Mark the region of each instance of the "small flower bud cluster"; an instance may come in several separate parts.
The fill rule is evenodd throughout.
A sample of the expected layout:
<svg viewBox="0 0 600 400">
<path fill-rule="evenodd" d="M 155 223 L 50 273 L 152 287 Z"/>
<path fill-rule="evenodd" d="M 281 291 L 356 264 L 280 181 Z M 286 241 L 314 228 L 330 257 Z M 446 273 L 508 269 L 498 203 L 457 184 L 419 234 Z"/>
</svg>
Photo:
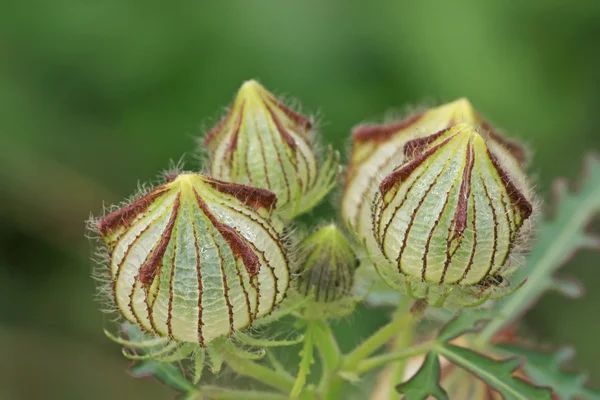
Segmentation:
<svg viewBox="0 0 600 400">
<path fill-rule="evenodd" d="M 330 149 L 324 163 L 319 162 L 312 143 L 312 121 L 291 110 L 254 80 L 243 84 L 226 118 L 206 135 L 205 141 L 210 157 L 210 177 L 195 173 L 168 173 L 164 183 L 125 206 L 101 218 L 94 227 L 104 242 L 109 257 L 104 279 L 110 282 L 111 301 L 123 317 L 147 333 L 178 343 L 196 343 L 203 348 L 216 338 L 231 335 L 276 309 L 287 293 L 291 268 L 284 231 L 284 221 L 313 208 L 333 188 L 340 171 L 338 153 Z"/>
</svg>

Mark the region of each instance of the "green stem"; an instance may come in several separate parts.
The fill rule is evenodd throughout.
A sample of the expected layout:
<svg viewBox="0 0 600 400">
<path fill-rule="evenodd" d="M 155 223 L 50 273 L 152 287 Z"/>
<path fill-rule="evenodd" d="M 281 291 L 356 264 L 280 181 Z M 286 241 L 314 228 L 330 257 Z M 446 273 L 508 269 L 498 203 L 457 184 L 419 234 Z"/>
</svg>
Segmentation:
<svg viewBox="0 0 600 400">
<path fill-rule="evenodd" d="M 322 374 L 318 389 L 325 399 L 336 398 L 341 385 L 332 384 L 339 368 L 341 359 L 340 349 L 331 329 L 327 323 L 323 321 L 316 321 L 315 324 L 314 334 L 315 344 L 320 354 L 323 363 L 322 370 Z"/>
<path fill-rule="evenodd" d="M 391 321 L 377 331 L 352 351 L 344 357 L 342 364 L 342 370 L 347 371 L 355 371 L 359 363 L 388 342 L 398 334 L 398 332 L 407 328 L 412 329 L 412 326 L 418 316 L 403 309 L 398 311 Z"/>
<path fill-rule="evenodd" d="M 430 350 L 432 344 L 429 342 L 406 348 L 401 348 L 399 347 L 410 343 L 403 342 L 402 344 L 398 343 L 399 349 L 390 353 L 385 354 L 368 358 L 360 362 L 356 368 L 357 373 L 361 374 L 395 361 L 405 360 L 409 358 L 423 354 Z M 405 362 L 402 362 L 394 365 L 396 373 L 395 376 L 400 379 L 402 378 L 404 372 Z"/>
<path fill-rule="evenodd" d="M 288 396 L 273 392 L 257 391 L 234 390 L 213 386 L 203 386 L 201 390 L 202 395 L 215 400 L 287 400 Z"/>
<path fill-rule="evenodd" d="M 291 391 L 294 385 L 294 380 L 288 376 L 277 372 L 269 368 L 250 360 L 242 358 L 230 352 L 224 352 L 223 357 L 228 366 L 233 370 L 240 375 L 246 376 L 254 379 L 269 386 L 279 390 L 287 394 Z"/>
</svg>

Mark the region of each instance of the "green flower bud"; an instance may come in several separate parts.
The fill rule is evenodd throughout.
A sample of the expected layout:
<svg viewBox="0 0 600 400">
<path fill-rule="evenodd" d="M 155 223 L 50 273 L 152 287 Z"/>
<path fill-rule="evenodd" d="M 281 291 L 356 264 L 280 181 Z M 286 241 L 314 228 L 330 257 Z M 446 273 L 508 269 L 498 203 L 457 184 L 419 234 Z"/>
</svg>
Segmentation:
<svg viewBox="0 0 600 400">
<path fill-rule="evenodd" d="M 425 298 L 433 305 L 461 305 L 476 301 L 487 289 L 502 286 L 516 246 L 522 239 L 521 227 L 531 214 L 530 188 L 526 176 L 520 166 L 515 151 L 493 136 L 465 122 L 442 130 L 436 133 L 407 142 L 404 147 L 406 159 L 381 181 L 373 203 L 372 214 L 372 236 L 376 244 L 373 261 L 381 276 L 391 286 L 405 290 L 415 298 Z"/>
<path fill-rule="evenodd" d="M 382 179 L 388 175 L 397 167 L 413 157 L 415 144 L 424 142 L 414 142 L 415 139 L 424 138 L 458 123 L 465 122 L 485 132 L 489 141 L 488 145 L 495 151 L 503 153 L 502 158 L 515 166 L 524 163 L 525 152 L 516 144 L 503 138 L 492 130 L 490 126 L 472 107 L 468 100 L 460 99 L 451 103 L 416 114 L 403 121 L 387 125 L 365 125 L 354 128 L 352 148 L 341 206 L 341 217 L 367 242 L 367 246 L 372 247 L 376 245 L 371 234 L 372 224 L 371 206 Z"/>
<path fill-rule="evenodd" d="M 298 265 L 300 269 L 297 281 L 297 290 L 306 296 L 312 296 L 316 302 L 326 303 L 336 301 L 348 296 L 352 288 L 354 272 L 358 266 L 358 260 L 346 238 L 333 223 L 318 230 L 300 243 L 300 255 Z"/>
<path fill-rule="evenodd" d="M 185 173 L 173 177 L 171 181 L 157 187 L 130 204 L 103 217 L 97 224 L 97 228 L 108 249 L 109 260 L 107 274 L 115 306 L 123 316 L 146 332 L 177 342 L 196 343 L 203 347 L 217 337 L 230 335 L 272 311 L 285 298 L 289 277 L 287 252 L 282 243 L 281 223 L 270 217 L 270 211 L 278 201 L 272 192 L 238 184 L 224 182 L 197 174 Z"/>
<path fill-rule="evenodd" d="M 247 81 L 241 87 L 225 118 L 205 136 L 204 143 L 210 155 L 210 175 L 216 178 L 271 190 L 277 195 L 279 211 L 282 217 L 290 219 L 313 208 L 334 187 L 339 171 L 339 154 L 328 147 L 326 161 L 320 165 L 312 143 L 312 120 L 288 108 L 271 93 L 255 81 Z"/>
</svg>

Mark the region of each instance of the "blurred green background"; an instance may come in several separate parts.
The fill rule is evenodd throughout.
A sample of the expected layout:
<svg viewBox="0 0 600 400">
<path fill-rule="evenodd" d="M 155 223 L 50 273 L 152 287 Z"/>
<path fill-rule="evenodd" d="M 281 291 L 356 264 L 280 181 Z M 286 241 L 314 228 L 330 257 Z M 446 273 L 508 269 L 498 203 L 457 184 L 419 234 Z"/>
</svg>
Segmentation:
<svg viewBox="0 0 600 400">
<path fill-rule="evenodd" d="M 550 183 L 558 175 L 574 178 L 579 174 L 583 153 L 600 146 L 600 2 L 594 1 L 349 2 L 345 1 L 297 2 L 164 2 L 160 4 L 130 0 L 25 0 L 0 3 L 0 399 L 166 399 L 173 393 L 153 381 L 132 379 L 124 373 L 127 363 L 101 330 L 108 322 L 94 299 L 94 283 L 90 278 L 90 245 L 84 237 L 84 220 L 101 211 L 103 203 L 114 203 L 133 193 L 138 182 L 150 181 L 172 160 L 178 160 L 185 152 L 189 168 L 197 168 L 193 139 L 214 123 L 243 80 L 256 78 L 273 91 L 300 99 L 304 110 L 320 115 L 322 139 L 345 150 L 350 128 L 363 120 L 380 121 L 388 110 L 402 110 L 406 105 L 435 104 L 467 96 L 484 115 L 529 145 L 536 155 L 531 169 L 543 198 L 548 199 Z M 526 330 L 532 340 L 542 344 L 573 344 L 578 351 L 576 366 L 590 370 L 593 382 L 600 383 L 599 309 L 600 303 L 598 254 L 579 253 L 562 272 L 575 275 L 587 284 L 587 298 L 571 301 L 549 293 L 526 318 Z M 355 341 L 385 319 L 385 312 L 362 309 L 346 325 L 344 342 Z M 329 212 L 329 204 L 315 213 Z"/>
</svg>

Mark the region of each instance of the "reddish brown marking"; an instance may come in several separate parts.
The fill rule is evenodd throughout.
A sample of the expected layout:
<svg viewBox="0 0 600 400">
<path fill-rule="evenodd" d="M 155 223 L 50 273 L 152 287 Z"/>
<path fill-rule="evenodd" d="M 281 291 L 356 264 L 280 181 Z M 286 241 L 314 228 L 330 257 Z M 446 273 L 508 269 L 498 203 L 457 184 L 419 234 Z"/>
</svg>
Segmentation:
<svg viewBox="0 0 600 400">
<path fill-rule="evenodd" d="M 256 209 L 263 207 L 267 209 L 270 209 L 276 206 L 277 202 L 277 196 L 272 192 L 266 189 L 260 188 L 213 179 L 207 179 L 205 182 L 220 192 L 226 194 L 231 195 L 245 204 Z"/>
<path fill-rule="evenodd" d="M 404 130 L 422 118 L 425 113 L 423 112 L 415 115 L 402 121 L 393 124 L 385 125 L 373 125 L 361 126 L 354 128 L 352 133 L 353 141 L 357 142 L 374 141 L 379 143 L 387 140 L 399 131 Z"/>
<path fill-rule="evenodd" d="M 203 305 L 202 301 L 203 291 L 202 275 L 201 268 L 200 249 L 198 243 L 198 238 L 195 224 L 192 221 L 192 228 L 194 240 L 194 244 L 196 260 L 196 269 L 199 295 L 198 296 L 198 321 L 197 330 L 198 340 L 201 347 L 205 347 L 205 344 L 203 334 Z"/>
<path fill-rule="evenodd" d="M 260 266 L 260 262 L 257 256 L 248 245 L 238 234 L 234 229 L 218 221 L 214 215 L 210 211 L 206 204 L 194 189 L 194 194 L 199 207 L 210 221 L 223 237 L 230 247 L 235 255 L 237 257 L 241 258 L 247 270 L 250 275 L 255 275 L 259 272 Z"/>
<path fill-rule="evenodd" d="M 173 210 L 160 242 L 149 259 L 140 269 L 139 276 L 142 283 L 147 285 L 151 284 L 155 276 L 157 270 L 161 264 L 166 250 L 171 239 L 172 234 L 177 217 L 180 204 L 180 193 L 178 193 L 173 206 Z"/>
<path fill-rule="evenodd" d="M 214 127 L 205 135 L 204 142 L 206 146 L 210 146 L 210 145 L 212 141 L 222 129 L 231 116 L 233 105 L 228 109 L 228 110 L 226 114 L 216 126 Z"/>
<path fill-rule="evenodd" d="M 164 186 L 160 186 L 141 198 L 126 206 L 109 214 L 100 220 L 98 224 L 98 229 L 103 237 L 114 231 L 120 227 L 128 227 L 134 218 L 145 211 L 155 199 L 167 192 Z"/>
<path fill-rule="evenodd" d="M 164 178 L 167 184 L 175 180 L 179 175 L 179 173 L 175 171 L 171 172 L 168 172 L 164 174 Z"/>
<path fill-rule="evenodd" d="M 227 148 L 225 155 L 226 159 L 230 160 L 229 159 L 235 148 L 236 150 L 239 133 L 241 126 L 245 104 L 244 102 L 241 103 L 239 115 L 234 128 L 233 134 Z"/>
<path fill-rule="evenodd" d="M 400 168 L 394 171 L 385 178 L 380 185 L 380 191 L 384 197 L 390 189 L 394 187 L 397 183 L 401 182 L 411 175 L 413 171 L 417 168 L 432 155 L 442 147 L 448 143 L 452 138 L 452 136 L 430 149 L 426 152 L 421 154 Z"/>
<path fill-rule="evenodd" d="M 527 152 L 525 148 L 516 142 L 508 139 L 504 137 L 500 134 L 494 130 L 490 123 L 479 116 L 480 120 L 480 125 L 483 130 L 487 132 L 489 136 L 493 141 L 497 142 L 509 152 L 519 163 L 521 165 L 525 164 L 527 160 Z"/>
<path fill-rule="evenodd" d="M 299 113 L 292 110 L 286 106 L 278 99 L 276 97 L 269 93 L 269 97 L 275 104 L 287 117 L 291 119 L 293 123 L 300 126 L 304 131 L 309 131 L 312 127 L 312 121 L 305 116 Z"/>
<path fill-rule="evenodd" d="M 291 149 L 295 151 L 297 147 L 297 145 L 293 137 L 289 133 L 283 125 L 273 110 L 269 106 L 265 104 L 265 105 L 275 124 L 281 136 Z"/>
<path fill-rule="evenodd" d="M 450 126 L 437 132 L 431 135 L 425 137 L 412 140 L 407 143 L 405 147 L 404 152 L 405 156 L 411 157 L 420 154 L 432 143 L 452 128 Z"/>
<path fill-rule="evenodd" d="M 532 213 L 533 209 L 531 204 L 515 185 L 507 174 L 500 166 L 495 156 L 490 152 L 488 147 L 488 154 L 493 164 L 505 186 L 511 201 L 514 204 L 521 210 L 523 220 L 526 220 Z"/>
<path fill-rule="evenodd" d="M 452 241 L 461 236 L 466 228 L 467 223 L 468 205 L 468 200 L 470 196 L 471 188 L 471 178 L 474 165 L 473 150 L 471 142 L 469 142 L 467 148 L 467 155 L 465 167 L 463 171 L 456 212 L 454 222 L 454 232 L 453 236 L 450 240 Z"/>
</svg>

